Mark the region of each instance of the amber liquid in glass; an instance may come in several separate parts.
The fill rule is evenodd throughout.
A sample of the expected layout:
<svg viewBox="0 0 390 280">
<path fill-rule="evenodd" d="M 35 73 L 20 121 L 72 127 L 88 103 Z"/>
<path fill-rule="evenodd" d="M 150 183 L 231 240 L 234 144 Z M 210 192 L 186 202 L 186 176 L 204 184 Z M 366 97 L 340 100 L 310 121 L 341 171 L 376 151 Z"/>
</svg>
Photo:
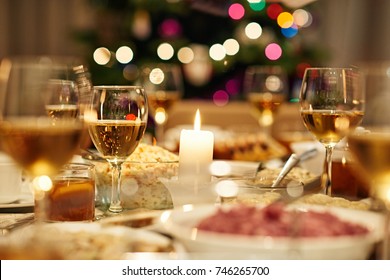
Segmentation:
<svg viewBox="0 0 390 280">
<path fill-rule="evenodd" d="M 124 120 L 116 121 L 118 120 L 101 120 L 101 121 L 89 123 L 89 130 L 92 141 L 99 152 L 107 159 L 126 159 L 135 150 L 142 138 L 146 128 L 146 122 L 140 122 Z"/>
<path fill-rule="evenodd" d="M 70 105 L 64 104 L 66 105 L 47 105 L 46 107 L 46 111 L 49 116 L 56 119 L 61 118 L 75 118 L 79 115 L 79 111 L 77 105 Z"/>
<path fill-rule="evenodd" d="M 321 143 L 326 144 L 330 144 L 334 145 L 338 143 L 343 137 L 345 137 L 350 130 L 355 128 L 359 125 L 362 120 L 363 116 L 363 111 L 345 111 L 323 110 L 302 110 L 301 113 L 304 123 L 307 128 Z"/>
<path fill-rule="evenodd" d="M 367 180 L 371 180 L 370 192 L 372 196 L 376 197 L 385 201 L 389 201 L 390 199 L 389 195 L 390 189 L 390 132 L 373 132 L 371 133 L 361 134 L 355 133 L 349 136 L 348 137 L 348 143 L 351 151 L 356 158 L 361 168 L 361 172 Z"/>
<path fill-rule="evenodd" d="M 160 91 L 162 92 L 158 92 L 148 93 L 148 103 L 149 107 L 152 112 L 156 111 L 157 108 L 162 108 L 166 111 L 170 109 L 174 103 L 175 103 L 179 100 L 179 96 L 180 96 L 179 92 L 171 91 L 173 92 L 165 91 Z"/>
<path fill-rule="evenodd" d="M 77 151 L 83 134 L 84 128 L 81 122 L 73 119 L 69 120 L 65 119 L 54 121 L 50 118 L 20 118 L 0 123 L 0 135 L 2 139 L 2 149 L 7 153 L 21 166 L 33 176 L 48 175 L 54 174 L 64 164 L 70 160 Z"/>
<path fill-rule="evenodd" d="M 45 194 L 45 199 L 35 200 L 35 213 L 40 213 L 41 207 L 45 208 L 45 219 L 52 221 L 85 221 L 94 219 L 95 207 L 95 183 L 93 179 L 77 177 L 78 178 L 71 178 L 57 179 L 53 180 L 53 188 Z M 46 204 L 43 206 L 42 203 Z"/>
</svg>

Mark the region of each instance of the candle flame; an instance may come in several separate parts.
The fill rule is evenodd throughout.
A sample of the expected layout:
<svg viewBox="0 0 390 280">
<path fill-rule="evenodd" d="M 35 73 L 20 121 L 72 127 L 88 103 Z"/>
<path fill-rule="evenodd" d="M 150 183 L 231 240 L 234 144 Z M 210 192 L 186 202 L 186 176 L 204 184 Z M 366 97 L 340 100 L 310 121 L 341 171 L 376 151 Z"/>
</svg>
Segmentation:
<svg viewBox="0 0 390 280">
<path fill-rule="evenodd" d="M 201 121 L 199 109 L 197 109 L 195 117 L 194 126 L 194 130 L 198 130 L 199 132 L 201 125 Z"/>
</svg>

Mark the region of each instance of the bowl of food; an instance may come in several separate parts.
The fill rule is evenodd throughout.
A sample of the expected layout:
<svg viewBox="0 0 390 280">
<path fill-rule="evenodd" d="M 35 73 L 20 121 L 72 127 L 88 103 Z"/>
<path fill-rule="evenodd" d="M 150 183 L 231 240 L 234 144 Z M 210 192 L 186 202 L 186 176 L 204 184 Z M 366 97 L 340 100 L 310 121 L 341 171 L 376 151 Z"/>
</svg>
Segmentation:
<svg viewBox="0 0 390 280">
<path fill-rule="evenodd" d="M 0 253 L 1 259 L 51 259 L 74 260 L 107 260 L 126 259 L 129 253 L 171 253 L 176 251 L 175 245 L 170 238 L 151 231 L 123 226 L 109 225 L 105 225 L 98 223 L 72 222 L 64 223 L 52 223 L 28 226 L 17 230 L 6 236 L 0 243 Z"/>
<path fill-rule="evenodd" d="M 375 243 L 380 240 L 383 231 L 383 216 L 377 213 L 334 207 L 302 205 L 293 205 L 285 206 L 279 203 L 272 203 L 265 207 L 251 206 L 240 204 L 215 206 L 217 205 L 186 205 L 168 212 L 161 216 L 161 222 L 167 232 L 179 240 L 190 253 L 200 253 L 206 258 L 247 259 L 368 259 L 373 251 Z"/>
<path fill-rule="evenodd" d="M 314 193 L 320 191 L 320 177 L 300 167 L 294 167 L 280 182 L 277 186 L 273 187 L 273 184 L 277 178 L 281 170 L 280 168 L 266 168 L 257 173 L 250 176 L 246 175 L 242 176 L 226 177 L 219 178 L 214 181 L 214 187 L 222 202 L 228 202 L 252 204 L 260 204 L 265 205 L 283 197 L 296 198 L 310 193 Z"/>
<path fill-rule="evenodd" d="M 141 143 L 122 166 L 122 184 L 121 193 L 122 207 L 127 210 L 140 208 L 153 209 L 169 209 L 173 207 L 172 200 L 170 193 L 163 183 L 163 179 L 170 179 L 177 176 L 178 168 L 178 156 L 161 147 Z M 95 203 L 97 208 L 103 211 L 107 210 L 109 206 L 111 198 L 111 168 L 108 162 L 103 159 L 91 159 L 91 157 L 84 157 L 84 160 L 95 165 L 96 175 L 96 196 Z"/>
</svg>

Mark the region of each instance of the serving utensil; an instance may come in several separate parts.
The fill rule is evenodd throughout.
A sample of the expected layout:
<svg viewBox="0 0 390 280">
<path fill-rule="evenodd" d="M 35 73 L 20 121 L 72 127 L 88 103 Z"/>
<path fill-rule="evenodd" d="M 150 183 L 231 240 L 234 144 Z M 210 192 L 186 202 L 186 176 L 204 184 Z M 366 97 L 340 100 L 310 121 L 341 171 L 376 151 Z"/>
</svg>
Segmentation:
<svg viewBox="0 0 390 280">
<path fill-rule="evenodd" d="M 285 177 L 292 169 L 292 168 L 296 166 L 299 162 L 304 161 L 315 156 L 318 152 L 316 148 L 315 148 L 307 150 L 300 155 L 294 154 L 296 153 L 291 154 L 289 158 L 278 175 L 276 179 L 273 183 L 271 187 L 272 188 L 276 188 Z"/>
</svg>

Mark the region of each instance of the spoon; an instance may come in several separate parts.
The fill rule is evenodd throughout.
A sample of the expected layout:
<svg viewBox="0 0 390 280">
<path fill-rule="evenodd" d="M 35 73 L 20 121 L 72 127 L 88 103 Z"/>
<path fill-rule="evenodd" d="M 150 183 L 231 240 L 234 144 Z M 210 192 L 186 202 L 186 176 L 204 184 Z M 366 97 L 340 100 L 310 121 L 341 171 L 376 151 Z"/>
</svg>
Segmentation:
<svg viewBox="0 0 390 280">
<path fill-rule="evenodd" d="M 313 156 L 317 154 L 317 150 L 318 149 L 314 148 L 304 152 L 300 155 L 298 156 L 297 154 L 293 153 L 286 162 L 275 181 L 273 183 L 271 187 L 272 188 L 276 188 L 285 177 L 292 169 L 294 167 L 300 162 L 308 159 L 313 157 Z"/>
</svg>

